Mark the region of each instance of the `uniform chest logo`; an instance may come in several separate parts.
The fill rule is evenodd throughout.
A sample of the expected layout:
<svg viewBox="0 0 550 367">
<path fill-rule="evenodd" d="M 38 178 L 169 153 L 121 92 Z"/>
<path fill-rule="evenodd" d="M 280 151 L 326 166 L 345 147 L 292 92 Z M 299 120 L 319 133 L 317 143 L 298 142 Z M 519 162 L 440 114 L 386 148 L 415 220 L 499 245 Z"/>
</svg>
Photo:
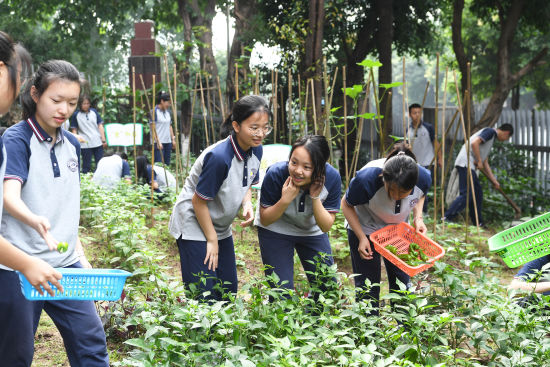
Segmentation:
<svg viewBox="0 0 550 367">
<path fill-rule="evenodd" d="M 72 158 L 67 161 L 67 167 L 68 167 L 70 171 L 75 172 L 78 170 L 78 161 L 74 158 Z"/>
<path fill-rule="evenodd" d="M 254 179 L 254 178 L 256 175 L 258 171 L 258 169 L 252 168 L 250 171 L 250 179 Z"/>
<path fill-rule="evenodd" d="M 412 208 L 418 203 L 419 199 L 414 199 L 409 202 L 411 203 L 409 203 L 411 208 Z"/>
</svg>

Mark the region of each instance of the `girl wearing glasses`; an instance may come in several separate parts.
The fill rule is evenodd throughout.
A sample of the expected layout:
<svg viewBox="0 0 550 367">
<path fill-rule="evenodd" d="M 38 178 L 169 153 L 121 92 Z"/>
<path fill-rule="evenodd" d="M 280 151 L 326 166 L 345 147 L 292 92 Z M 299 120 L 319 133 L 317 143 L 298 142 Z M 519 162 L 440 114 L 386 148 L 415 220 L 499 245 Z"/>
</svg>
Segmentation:
<svg viewBox="0 0 550 367">
<path fill-rule="evenodd" d="M 260 96 L 250 95 L 242 98 L 235 103 L 231 114 L 222 125 L 222 136 L 226 138 L 206 148 L 195 162 L 173 209 L 169 226 L 170 232 L 176 239 L 179 248 L 183 282 L 188 286 L 198 282 L 198 289 L 202 292 L 209 291 L 207 299 L 221 299 L 224 293 L 237 291 L 238 284 L 234 249 L 231 226 L 241 207 L 244 220 L 240 226 L 247 227 L 253 222 L 254 214 L 251 202 L 251 185 L 257 183 L 259 178 L 258 172 L 262 155 L 262 139 L 273 130 L 269 124 L 269 108 L 266 100 Z M 223 292 L 213 288 L 220 286 Z"/>
<path fill-rule="evenodd" d="M 316 283 L 323 290 L 332 279 L 316 279 L 315 275 L 317 268 L 321 261 L 330 266 L 333 262 L 330 245 L 327 233 L 331 227 L 340 208 L 341 186 L 341 177 L 337 170 L 327 163 L 330 153 L 328 142 L 324 136 L 310 135 L 299 139 L 293 144 L 288 161 L 275 163 L 268 168 L 261 188 L 260 203 L 254 224 L 258 226 L 258 234 L 262 260 L 267 267 L 266 276 L 276 272 L 280 282 L 277 286 L 289 289 L 294 289 L 293 281 L 294 249 L 297 252 L 310 283 Z"/>
<path fill-rule="evenodd" d="M 96 109 L 91 107 L 91 101 L 89 96 L 83 96 L 80 101 L 79 108 L 70 119 L 70 131 L 75 134 L 78 133 L 81 139 L 82 173 L 88 173 L 91 169 L 91 164 L 93 154 L 96 166 L 103 156 L 103 148 L 107 146 L 102 118 Z"/>
</svg>

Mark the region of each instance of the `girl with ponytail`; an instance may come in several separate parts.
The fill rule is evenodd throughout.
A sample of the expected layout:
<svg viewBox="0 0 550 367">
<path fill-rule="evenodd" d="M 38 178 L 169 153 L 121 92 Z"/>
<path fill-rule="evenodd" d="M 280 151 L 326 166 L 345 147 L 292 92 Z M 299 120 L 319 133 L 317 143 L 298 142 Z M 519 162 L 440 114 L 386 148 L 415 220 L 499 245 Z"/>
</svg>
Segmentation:
<svg viewBox="0 0 550 367">
<path fill-rule="evenodd" d="M 260 163 L 262 156 L 262 140 L 273 130 L 269 123 L 269 108 L 265 99 L 254 94 L 242 98 L 235 103 L 231 114 L 221 126 L 222 140 L 206 148 L 195 162 L 173 209 L 169 226 L 171 234 L 176 238 L 180 254 L 183 283 L 188 287 L 196 283 L 201 293 L 209 291 L 207 298 L 221 299 L 225 292 L 236 292 L 238 283 L 231 225 L 241 208 L 244 219 L 240 226 L 249 226 L 254 221 L 254 214 L 251 202 L 251 185 L 258 182 Z M 214 289 L 214 285 L 219 285 L 223 292 Z"/>
<path fill-rule="evenodd" d="M 369 163 L 359 171 L 351 181 L 348 189 L 342 201 L 342 210 L 348 224 L 348 239 L 354 273 L 359 274 L 354 280 L 357 287 L 362 289 L 357 294 L 357 298 L 371 301 L 374 308 L 373 314 L 378 314 L 381 271 L 381 262 L 380 255 L 376 251 L 370 241 L 369 235 L 389 224 L 396 224 L 407 220 L 412 209 L 414 216 L 414 225 L 419 233 L 425 233 L 427 229 L 423 221 L 422 210 L 424 200 L 431 184 L 430 172 L 418 164 L 414 155 L 408 145 L 401 143 L 395 145 L 393 150 L 386 159 L 380 159 Z M 398 291 L 397 279 L 408 287 L 410 277 L 390 262 L 384 259 L 389 284 L 390 292 Z M 368 278 L 370 285 L 364 283 Z"/>
<path fill-rule="evenodd" d="M 3 136 L 8 158 L 4 180 L 4 211 L 2 215 L 1 234 L 20 250 L 44 261 L 52 267 L 74 268 L 91 267 L 85 256 L 78 234 L 80 209 L 80 186 L 79 165 L 80 145 L 75 136 L 60 127 L 75 110 L 81 91 L 79 71 L 67 61 L 51 60 L 41 65 L 26 86 L 22 96 L 24 120 L 7 129 Z M 63 300 L 32 302 L 22 296 L 18 275 L 3 266 L 0 272 L 0 292 L 6 296 L 0 304 L 0 322 L 2 326 L 0 345 L 0 359 L 3 365 L 16 366 L 31 366 L 34 350 L 34 335 L 42 310 L 46 311 L 58 328 L 63 339 L 70 365 L 108 367 L 109 362 L 104 331 L 93 301 L 81 301 Z M 59 241 L 69 245 L 66 251 L 57 251 Z"/>
</svg>

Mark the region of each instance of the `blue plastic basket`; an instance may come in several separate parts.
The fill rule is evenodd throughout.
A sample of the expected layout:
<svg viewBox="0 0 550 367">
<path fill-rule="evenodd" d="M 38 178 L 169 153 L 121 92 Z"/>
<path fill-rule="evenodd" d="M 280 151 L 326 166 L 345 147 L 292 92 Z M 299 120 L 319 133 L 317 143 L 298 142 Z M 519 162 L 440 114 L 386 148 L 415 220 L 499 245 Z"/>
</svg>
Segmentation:
<svg viewBox="0 0 550 367">
<path fill-rule="evenodd" d="M 62 294 L 55 286 L 50 284 L 55 294 L 53 297 L 45 291 L 42 295 L 31 285 L 24 275 L 18 272 L 21 284 L 21 289 L 24 296 L 29 300 L 119 300 L 127 277 L 133 274 L 124 270 L 112 269 L 95 269 L 73 268 L 56 268 L 62 275 L 60 282 L 64 290 Z"/>
</svg>

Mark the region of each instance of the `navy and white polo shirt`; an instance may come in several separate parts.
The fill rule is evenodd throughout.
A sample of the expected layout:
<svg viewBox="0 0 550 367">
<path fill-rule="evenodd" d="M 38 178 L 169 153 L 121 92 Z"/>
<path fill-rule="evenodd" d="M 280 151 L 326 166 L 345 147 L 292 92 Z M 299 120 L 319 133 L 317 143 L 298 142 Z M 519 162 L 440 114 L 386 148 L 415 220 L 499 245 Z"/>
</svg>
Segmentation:
<svg viewBox="0 0 550 367">
<path fill-rule="evenodd" d="M 317 224 L 313 212 L 313 204 L 312 200 L 309 196 L 309 189 L 301 190 L 295 199 L 289 205 L 281 217 L 273 223 L 267 226 L 262 225 L 260 219 L 260 205 L 265 208 L 275 205 L 281 198 L 283 185 L 289 176 L 288 165 L 288 161 L 284 161 L 275 163 L 268 168 L 262 184 L 260 198 L 260 204 L 257 209 L 254 224 L 274 232 L 287 235 L 298 236 L 316 236 L 324 233 Z M 335 213 L 339 212 L 340 207 L 341 189 L 341 178 L 339 172 L 327 162 L 326 166 L 325 183 L 319 196 L 325 208 L 328 212 Z"/>
<path fill-rule="evenodd" d="M 351 181 L 345 196 L 346 201 L 350 206 L 354 206 L 364 233 L 368 235 L 384 227 L 389 224 L 395 224 L 406 221 L 412 209 L 418 202 L 428 191 L 431 185 L 431 178 L 428 170 L 418 165 L 419 173 L 416 185 L 409 196 L 401 200 L 396 201 L 390 198 L 388 193 L 385 188 L 382 177 L 382 168 L 376 167 L 366 167 L 357 172 L 357 175 Z"/>
<path fill-rule="evenodd" d="M 435 139 L 435 131 L 432 125 L 422 121 L 417 129 L 415 129 L 411 122 L 407 129 L 407 135 L 412 147 L 412 151 L 415 155 L 419 164 L 425 168 L 431 164 L 434 157 L 434 147 L 433 143 Z"/>
<path fill-rule="evenodd" d="M 231 225 L 238 213 L 246 193 L 252 185 L 259 181 L 259 170 L 262 153 L 262 146 L 251 148 L 246 152 L 241 149 L 234 135 L 230 135 L 229 137 L 214 144 L 205 149 L 197 159 L 192 168 L 172 212 L 169 226 L 170 232 L 176 239 L 180 237 L 187 240 L 205 241 L 206 238 L 197 220 L 192 203 L 192 198 L 195 193 L 206 201 L 214 227 L 220 240 L 231 236 Z"/>
<path fill-rule="evenodd" d="M 155 116 L 155 126 L 159 141 L 163 144 L 167 143 L 171 143 L 172 141 L 170 130 L 171 122 L 171 115 L 170 110 L 163 110 L 157 107 L 156 106 L 154 110 Z M 148 121 L 151 125 L 152 120 Z"/>
<path fill-rule="evenodd" d="M 470 146 L 469 150 L 470 160 L 470 165 L 471 169 L 475 169 L 474 165 L 475 157 L 472 149 L 472 145 L 474 138 L 478 137 L 481 139 L 481 143 L 479 147 L 480 151 L 480 156 L 483 163 L 488 157 L 496 136 L 497 134 L 496 130 L 492 128 L 485 128 L 473 134 L 470 138 Z M 468 161 L 466 157 L 466 148 L 464 143 L 455 161 L 455 166 L 464 167 L 468 167 Z"/>
<path fill-rule="evenodd" d="M 88 112 L 84 112 L 77 110 L 70 119 L 70 127 L 78 129 L 78 134 L 86 141 L 81 144 L 82 149 L 90 148 L 94 148 L 102 145 L 101 136 L 98 129 L 98 125 L 103 124 L 103 120 L 96 109 L 90 108 Z"/>
<path fill-rule="evenodd" d="M 74 135 L 62 129 L 57 129 L 57 139 L 52 147 L 52 139 L 40 126 L 33 117 L 8 128 L 3 136 L 7 154 L 9 155 L 4 180 L 17 180 L 22 183 L 21 198 L 33 214 L 46 217 L 49 221 L 51 226 L 50 232 L 56 240 L 69 242 L 68 252 L 50 251 L 44 240 L 34 229 L 4 212 L 2 216 L 1 234 L 10 242 L 28 254 L 39 257 L 54 267 L 63 267 L 71 265 L 79 260 L 74 250 L 77 242 L 80 210 L 80 187 L 79 164 L 80 146 Z"/>
<path fill-rule="evenodd" d="M 113 154 L 112 156 L 104 157 L 98 162 L 96 170 L 91 180 L 106 189 L 113 189 L 123 177 L 130 176 L 130 168 L 128 162 L 124 160 L 117 154 Z"/>
<path fill-rule="evenodd" d="M 165 169 L 165 168 L 155 164 L 154 169 L 154 180 L 158 183 L 158 192 L 165 192 L 169 188 L 175 189 L 176 185 L 176 180 L 172 173 Z M 152 178 L 151 165 L 147 165 L 147 172 L 146 170 L 147 180 L 148 184 L 151 184 Z"/>
</svg>

